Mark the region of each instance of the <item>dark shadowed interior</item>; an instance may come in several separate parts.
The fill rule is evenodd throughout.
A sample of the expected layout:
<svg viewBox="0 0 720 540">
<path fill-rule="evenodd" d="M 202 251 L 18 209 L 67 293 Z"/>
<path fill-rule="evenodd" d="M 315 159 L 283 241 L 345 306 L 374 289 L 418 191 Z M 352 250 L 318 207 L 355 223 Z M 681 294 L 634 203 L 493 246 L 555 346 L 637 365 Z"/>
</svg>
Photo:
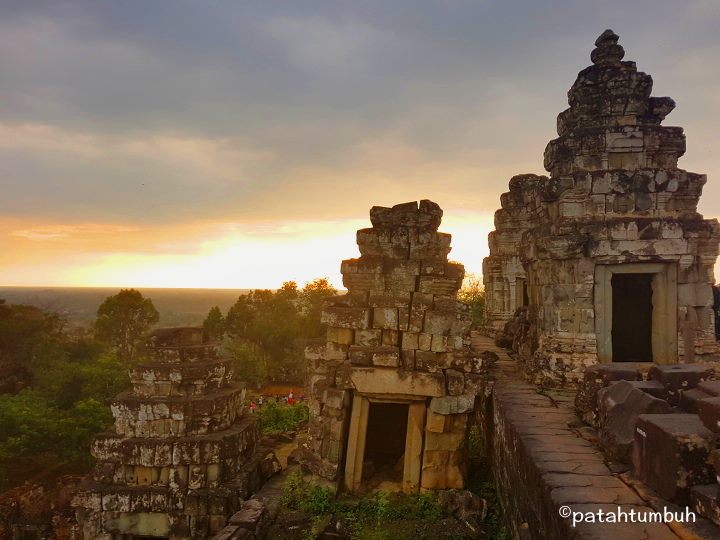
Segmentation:
<svg viewBox="0 0 720 540">
<path fill-rule="evenodd" d="M 367 478 L 382 470 L 386 473 L 399 470 L 400 475 L 402 475 L 401 460 L 405 452 L 408 412 L 408 404 L 384 403 L 370 403 L 364 460 L 363 478 Z"/>
<path fill-rule="evenodd" d="M 635 274 L 629 273 L 624 275 L 619 273 L 612 276 L 612 336 L 613 362 L 653 362 L 652 341 L 652 274 L 644 273 Z"/>
</svg>

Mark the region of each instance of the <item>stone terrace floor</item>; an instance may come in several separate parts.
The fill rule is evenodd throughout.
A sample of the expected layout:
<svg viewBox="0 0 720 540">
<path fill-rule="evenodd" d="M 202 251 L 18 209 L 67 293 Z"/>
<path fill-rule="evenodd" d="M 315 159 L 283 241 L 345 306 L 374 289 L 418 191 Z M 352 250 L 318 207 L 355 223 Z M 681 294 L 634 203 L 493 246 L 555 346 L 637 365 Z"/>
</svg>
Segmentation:
<svg viewBox="0 0 720 540">
<path fill-rule="evenodd" d="M 587 512 L 599 510 L 614 511 L 619 505 L 625 511 L 647 512 L 662 511 L 663 505 L 679 513 L 682 509 L 667 502 L 648 495 L 644 486 L 638 486 L 645 500 L 618 475 L 613 474 L 608 468 L 601 453 L 593 444 L 578 436 L 572 427 L 580 424 L 573 408 L 574 393 L 567 391 L 553 391 L 539 392 L 536 387 L 524 381 L 514 361 L 505 350 L 497 347 L 491 338 L 473 333 L 472 344 L 475 352 L 493 351 L 500 357 L 494 369 L 494 395 L 495 416 L 501 415 L 512 428 L 520 455 L 529 456 L 530 475 L 536 478 L 546 501 L 533 501 L 538 513 L 545 513 L 546 526 L 567 538 L 629 540 L 647 539 L 706 538 L 719 538 L 718 529 L 708 522 L 699 518 L 696 525 L 651 523 L 582 523 L 573 528 L 570 518 L 564 519 L 558 515 L 560 506 L 567 505 L 575 511 Z M 522 486 L 510 486 L 515 489 L 521 490 Z M 528 531 L 533 539 L 538 535 Z"/>
</svg>

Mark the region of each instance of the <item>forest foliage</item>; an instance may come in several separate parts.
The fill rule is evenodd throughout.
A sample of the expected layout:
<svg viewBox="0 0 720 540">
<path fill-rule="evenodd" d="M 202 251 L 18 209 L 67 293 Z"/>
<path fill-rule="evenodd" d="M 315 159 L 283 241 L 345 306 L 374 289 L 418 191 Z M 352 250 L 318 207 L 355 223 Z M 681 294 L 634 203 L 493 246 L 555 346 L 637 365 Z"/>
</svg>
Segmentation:
<svg viewBox="0 0 720 540">
<path fill-rule="evenodd" d="M 55 314 L 31 306 L 7 304 L 0 299 L 0 378 L 3 382 L 0 392 L 0 489 L 13 485 L 50 466 L 64 464 L 72 468 L 85 469 L 90 462 L 89 443 L 96 434 L 108 428 L 113 422 L 108 403 L 115 395 L 129 388 L 128 363 L 123 357 L 123 351 L 137 349 L 151 323 L 136 325 L 137 333 L 126 335 L 128 341 L 113 343 L 95 338 L 92 332 L 67 327 L 64 320 Z M 114 316 L 127 319 L 128 314 L 119 309 Z M 108 323 L 112 325 L 113 317 L 108 317 Z"/>
<path fill-rule="evenodd" d="M 145 355 L 142 345 L 148 332 L 159 320 L 151 300 L 132 288 L 107 298 L 99 308 L 96 322 L 92 330 L 72 328 L 59 315 L 32 306 L 9 304 L 0 299 L 0 490 L 25 479 L 53 464 L 64 463 L 86 470 L 90 463 L 89 444 L 94 436 L 112 425 L 109 403 L 116 395 L 130 387 L 127 369 Z M 254 290 L 242 296 L 224 314 L 218 306 L 211 309 L 203 323 L 210 337 L 220 343 L 224 353 L 233 359 L 237 377 L 255 388 L 274 383 L 302 385 L 305 376 L 304 346 L 310 340 L 324 337 L 325 330 L 320 317 L 324 299 L 338 293 L 325 277 L 307 283 L 300 289 L 295 282 L 287 282 L 278 290 Z M 262 421 L 268 430 L 294 429 L 306 419 L 306 412 L 298 408 L 291 411 L 268 410 Z M 460 298 L 471 306 L 475 326 L 481 324 L 484 307 L 484 292 L 478 280 L 471 278 L 460 292 Z"/>
<path fill-rule="evenodd" d="M 308 340 L 324 337 L 325 328 L 319 320 L 324 299 L 337 294 L 337 290 L 332 286 L 327 278 L 320 278 L 307 283 L 301 289 L 292 281 L 285 282 L 279 290 L 252 290 L 249 294 L 240 296 L 224 315 L 218 307 L 211 308 L 205 321 L 204 325 L 211 337 L 223 343 L 224 351 L 233 359 L 237 377 L 251 386 L 258 388 L 270 383 L 303 383 L 305 372 L 303 354 L 304 346 Z"/>
</svg>

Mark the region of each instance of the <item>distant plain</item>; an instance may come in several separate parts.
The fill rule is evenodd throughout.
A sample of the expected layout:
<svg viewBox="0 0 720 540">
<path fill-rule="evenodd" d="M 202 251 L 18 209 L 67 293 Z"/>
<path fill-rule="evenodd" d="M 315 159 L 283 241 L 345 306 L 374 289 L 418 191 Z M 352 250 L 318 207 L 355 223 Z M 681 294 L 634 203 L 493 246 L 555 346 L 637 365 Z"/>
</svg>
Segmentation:
<svg viewBox="0 0 720 540">
<path fill-rule="evenodd" d="M 14 304 L 27 304 L 57 313 L 74 326 L 88 326 L 93 323 L 98 308 L 104 299 L 119 292 L 120 288 L 49 287 L 0 287 L 0 298 Z M 144 296 L 151 299 L 160 314 L 159 326 L 193 325 L 201 324 L 212 306 L 218 306 L 225 313 L 229 307 L 233 305 L 239 296 L 249 293 L 250 289 L 201 289 L 179 288 L 137 288 Z"/>
</svg>

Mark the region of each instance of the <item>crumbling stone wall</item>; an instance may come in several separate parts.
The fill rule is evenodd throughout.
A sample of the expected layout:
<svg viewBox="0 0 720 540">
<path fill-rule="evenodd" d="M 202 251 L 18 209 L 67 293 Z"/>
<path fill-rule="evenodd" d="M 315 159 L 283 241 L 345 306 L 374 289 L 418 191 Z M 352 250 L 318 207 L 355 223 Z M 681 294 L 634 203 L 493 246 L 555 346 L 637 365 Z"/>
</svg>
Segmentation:
<svg viewBox="0 0 720 540">
<path fill-rule="evenodd" d="M 38 540 L 42 539 L 61 540 L 74 540 L 78 538 L 79 529 L 71 503 L 73 497 L 79 488 L 83 477 L 71 475 L 64 475 L 58 478 L 42 478 L 35 482 L 27 482 L 0 495 L 0 538 L 7 539 Z"/>
<path fill-rule="evenodd" d="M 523 304 L 523 336 L 509 336 L 536 381 L 551 383 L 575 382 L 581 378 L 584 366 L 609 361 L 607 341 L 610 330 L 601 284 L 620 264 L 657 264 L 663 280 L 653 292 L 653 302 L 664 300 L 667 323 L 659 333 L 671 333 L 657 353 L 653 344 L 654 361 L 664 363 L 709 359 L 719 351 L 714 334 L 711 287 L 720 234 L 718 220 L 705 220 L 696 208 L 707 177 L 677 168 L 677 160 L 685 151 L 683 128 L 660 125 L 676 104 L 668 97 L 651 97 L 652 77 L 637 70 L 634 62 L 622 61 L 625 52 L 610 29 L 599 37 L 590 58 L 594 64 L 580 72 L 568 95 L 569 107 L 557 117 L 558 138 L 546 145 L 544 163 L 551 176 L 524 175 L 513 177 L 495 216 L 496 230 L 489 235 L 490 254 L 483 266 L 487 298 L 488 329 L 497 334 Z"/>
<path fill-rule="evenodd" d="M 301 459 L 305 467 L 326 478 L 341 481 L 348 461 L 358 460 L 367 427 L 350 420 L 351 413 L 361 418 L 363 400 L 377 398 L 407 399 L 410 403 L 404 477 L 405 489 L 462 487 L 464 480 L 464 453 L 468 413 L 472 412 L 480 380 L 479 364 L 470 357 L 468 335 L 471 319 L 467 306 L 455 299 L 465 274 L 463 266 L 446 260 L 450 249 L 450 235 L 438 232 L 442 211 L 436 203 L 424 200 L 387 208 L 374 206 L 369 213 L 373 228 L 358 230 L 357 237 L 361 258 L 342 261 L 341 269 L 348 294 L 330 298 L 324 306 L 322 321 L 328 325 L 327 342 L 306 348 L 310 374 L 308 386 L 310 412 L 309 441 Z M 361 481 L 361 471 L 351 483 L 345 474 L 345 482 L 351 489 Z"/>
<path fill-rule="evenodd" d="M 248 493 L 254 472 L 247 468 L 254 466 L 251 458 L 259 435 L 256 418 L 243 412 L 244 385 L 232 382 L 232 371 L 229 361 L 218 357 L 215 345 L 209 342 L 202 327 L 156 330 L 150 341 L 151 359 L 133 367 L 131 371 L 132 391 L 119 395 L 111 406 L 115 422 L 114 431 L 99 436 L 94 442 L 91 450 L 98 463 L 75 502 L 85 538 L 110 540 L 125 535 L 170 537 L 174 539 L 205 538 L 221 529 Z"/>
</svg>

